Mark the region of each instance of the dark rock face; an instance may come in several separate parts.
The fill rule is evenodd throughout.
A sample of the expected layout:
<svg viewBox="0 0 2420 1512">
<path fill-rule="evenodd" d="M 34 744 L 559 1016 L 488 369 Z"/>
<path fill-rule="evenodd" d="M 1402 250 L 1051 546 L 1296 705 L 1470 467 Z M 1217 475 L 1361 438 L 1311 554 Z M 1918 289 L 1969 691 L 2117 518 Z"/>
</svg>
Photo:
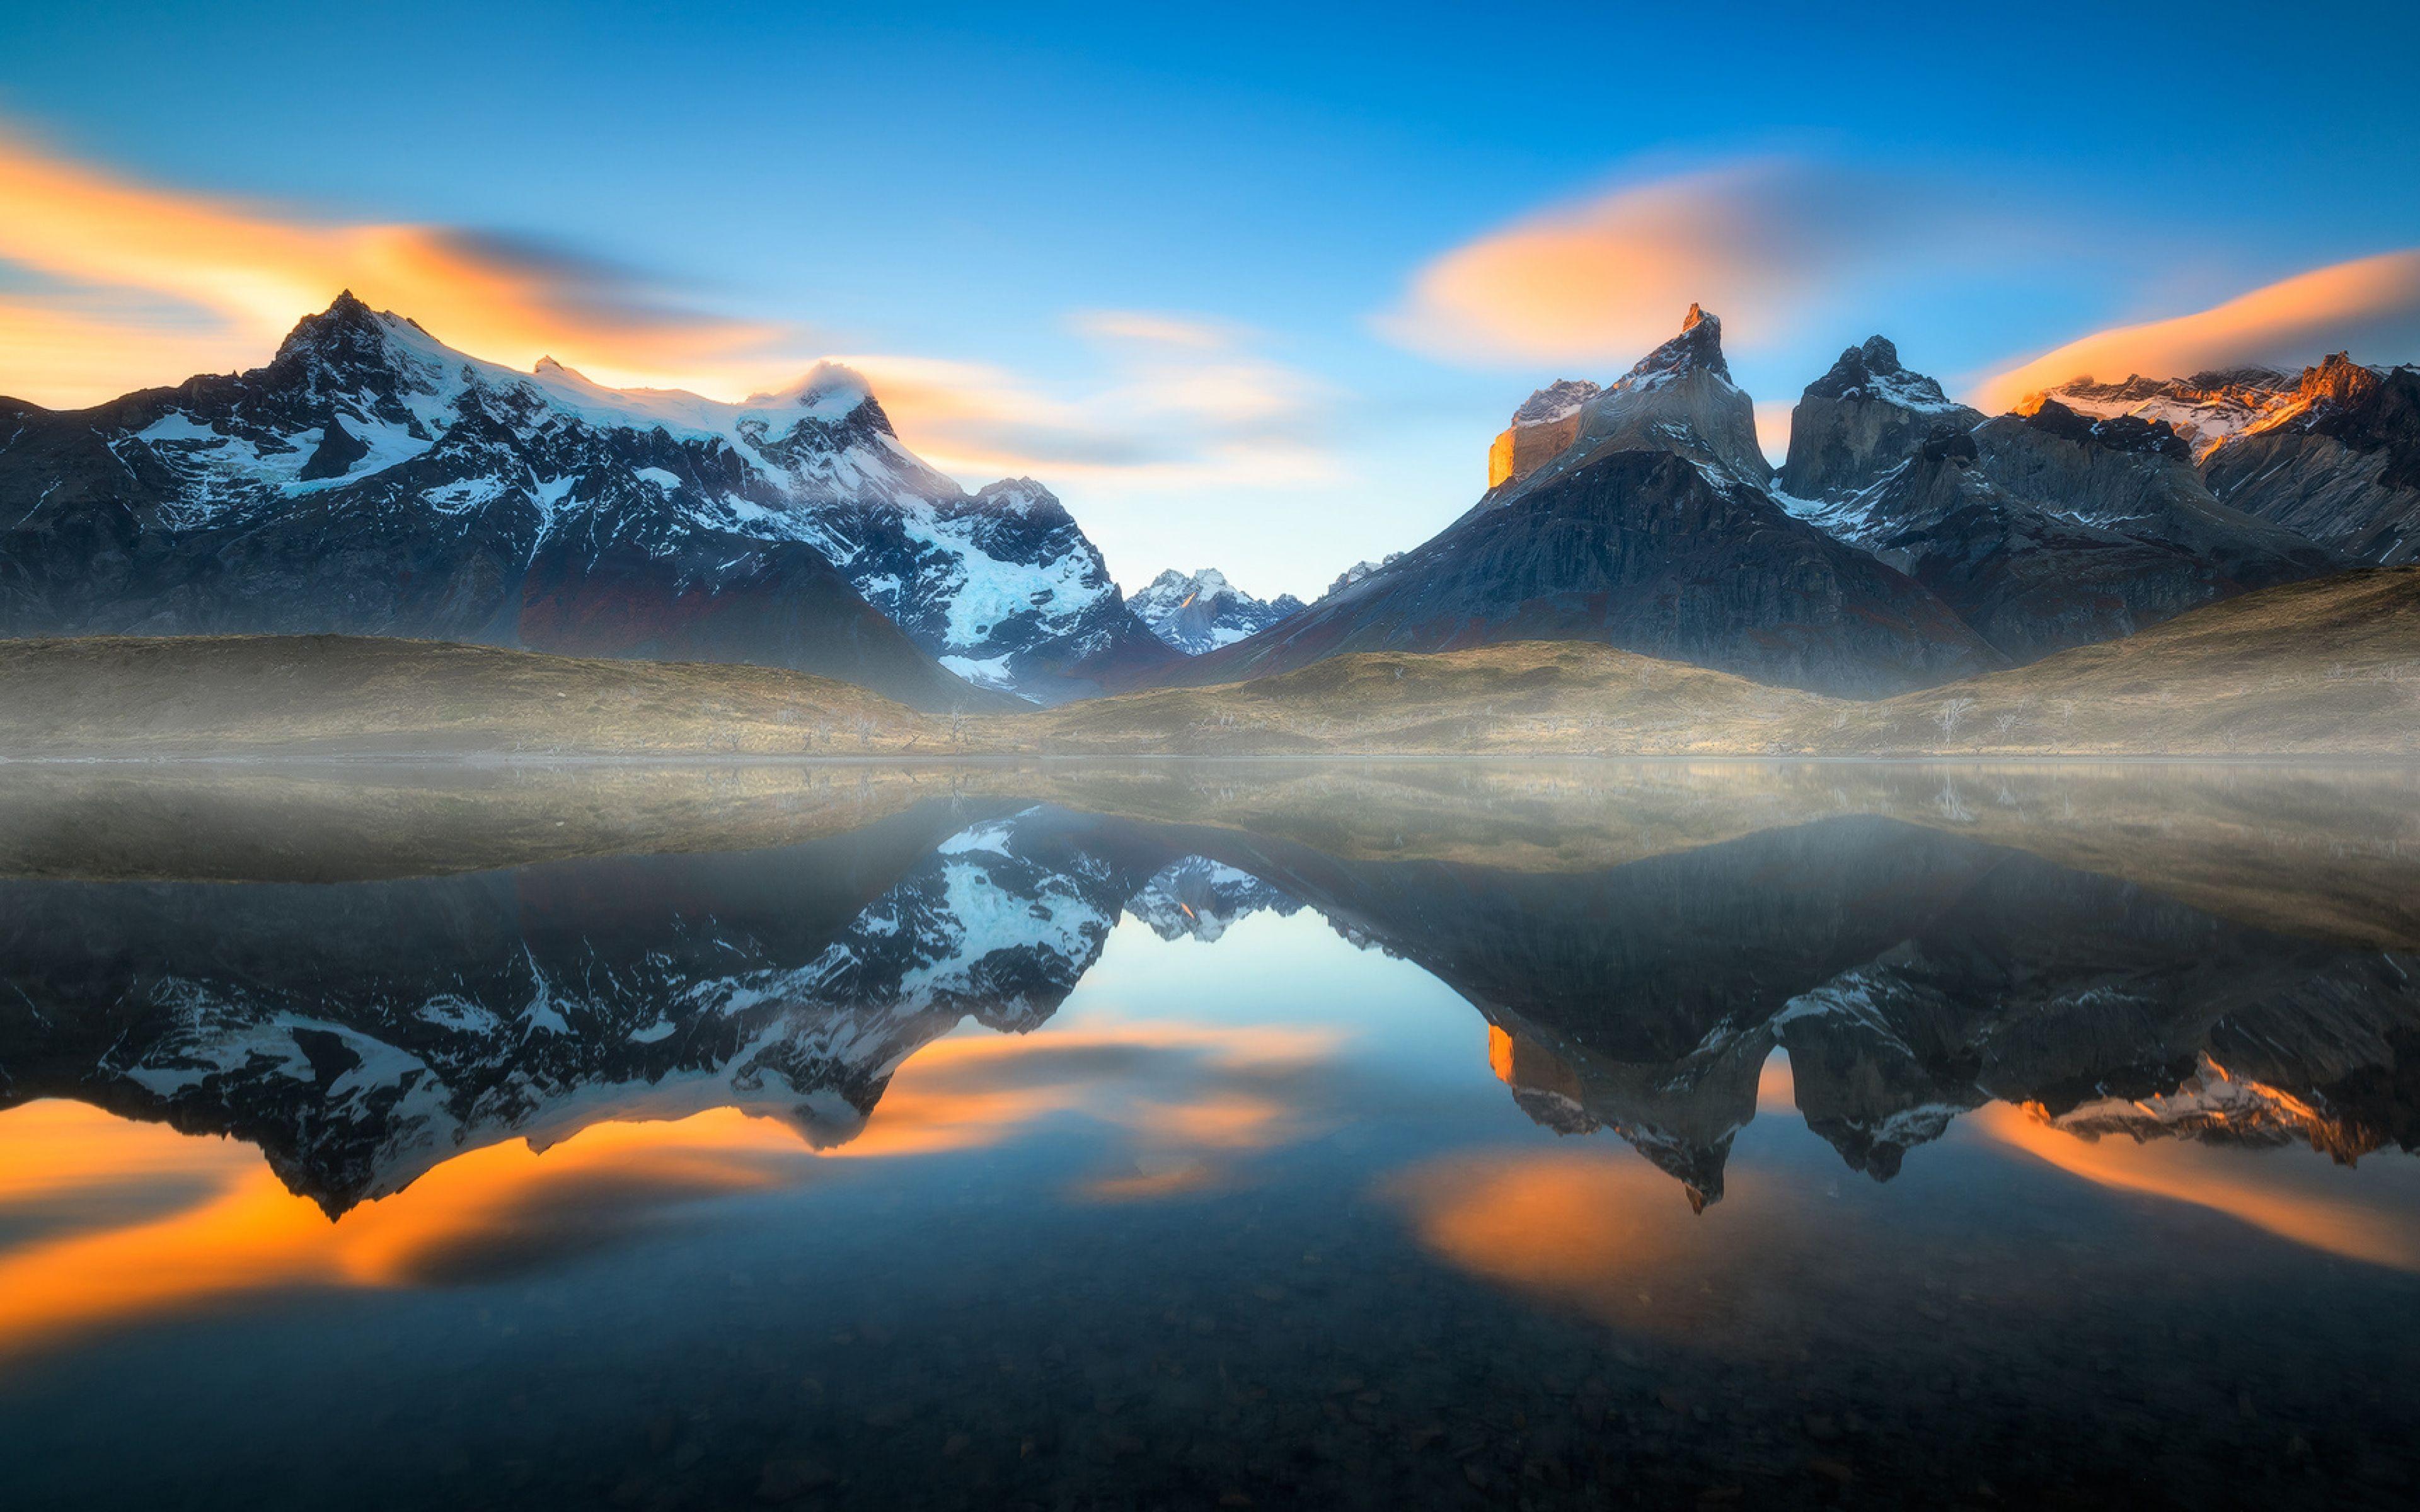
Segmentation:
<svg viewBox="0 0 2420 1512">
<path fill-rule="evenodd" d="M 971 687 L 936 657 L 992 687 L 1050 697 L 1097 689 L 1094 671 L 1174 658 L 1126 610 L 1096 551 L 1047 489 L 1017 479 L 969 495 L 908 452 L 861 378 L 828 365 L 789 393 L 737 407 L 601 389 L 551 361 L 520 375 L 452 352 L 409 320 L 373 312 L 348 295 L 299 326 L 265 368 L 134 394 L 74 414 L 0 403 L 0 634 L 345 632 L 461 639 L 560 651 L 764 662 L 847 679 L 925 709 L 1009 707 L 1002 693 Z"/>
<path fill-rule="evenodd" d="M 2260 586 L 2324 574 L 2346 565 L 2343 558 L 2298 534 L 2230 508 L 2212 496 L 2190 463 L 2184 445 L 2164 423 L 2147 423 L 2128 417 L 2093 421 L 2047 403 L 2034 416 L 1997 416 L 1974 430 L 1983 474 L 2017 497 L 2081 522 L 2169 543 L 2204 558 L 2240 588 Z"/>
<path fill-rule="evenodd" d="M 2288 404 L 2206 455 L 2202 474 L 2214 495 L 2229 505 L 2335 548 L 2355 560 L 2390 564 L 2420 560 L 2420 369 L 2403 365 L 2381 373 L 2359 366 L 2340 353 L 2304 373 Z"/>
<path fill-rule="evenodd" d="M 2080 446 L 2096 445 L 2115 451 L 2157 455 L 2179 461 L 2190 460 L 2190 449 L 2168 423 L 2126 415 L 2094 418 L 2083 415 L 2055 400 L 2045 400 L 2034 411 L 2017 417 L 2032 429 Z"/>
<path fill-rule="evenodd" d="M 1585 640 L 1784 684 L 1840 694 L 1877 694 L 1945 681 L 2000 665 L 2000 658 L 1931 594 L 1894 570 L 1792 517 L 1751 486 L 1715 476 L 1674 452 L 1619 451 L 1502 502 L 1486 501 L 1437 537 L 1267 632 L 1194 660 L 1183 680 L 1201 685 L 1289 671 L 1326 656 L 1363 650 L 1441 651 L 1522 640 Z"/>
<path fill-rule="evenodd" d="M 1794 410 L 1789 453 L 1780 475 L 1781 487 L 1796 496 L 1817 500 L 1867 486 L 1902 461 L 1937 430 L 1967 430 L 1983 419 L 1979 412 L 1949 401 L 1934 379 L 1903 367 L 1894 344 L 1876 334 L 1859 347 L 1847 348 L 1828 372 L 1807 387 Z"/>
<path fill-rule="evenodd" d="M 2085 524 L 2015 496 L 1982 473 L 1977 438 L 1964 430 L 1943 429 L 1921 442 L 1906 462 L 1820 520 L 1933 592 L 1995 649 L 2019 664 L 2066 648 L 2116 639 L 2245 587 L 2211 558 L 2153 532 Z"/>
<path fill-rule="evenodd" d="M 1812 522 L 1907 573 L 1934 593 L 1993 647 L 2015 662 L 2123 636 L 2234 593 L 2332 571 L 2346 563 L 2335 552 L 2221 504 L 2191 468 L 2190 450 L 2167 422 L 2119 412 L 2087 414 L 2047 397 L 2030 413 L 1991 418 L 1946 401 L 1937 383 L 1902 366 L 1892 345 L 1879 337 L 1849 351 L 1807 390 L 1796 411 L 1784 483 Z M 2078 384 L 2106 409 L 2138 397 Z M 2164 390 L 2150 399 L 2179 403 Z"/>
</svg>

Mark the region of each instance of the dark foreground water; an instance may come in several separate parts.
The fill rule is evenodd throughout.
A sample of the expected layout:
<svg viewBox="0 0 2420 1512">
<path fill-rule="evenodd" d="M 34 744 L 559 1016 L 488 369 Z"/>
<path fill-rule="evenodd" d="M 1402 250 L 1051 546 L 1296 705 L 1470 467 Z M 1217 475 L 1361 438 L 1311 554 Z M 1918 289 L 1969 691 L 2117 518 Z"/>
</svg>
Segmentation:
<svg viewBox="0 0 2420 1512">
<path fill-rule="evenodd" d="M 2218 767 L 1156 765 L 357 772 L 0 767 L 0 1507 L 287 1507 L 2410 1506 L 2420 1458 L 2420 781 L 2411 773 Z"/>
</svg>

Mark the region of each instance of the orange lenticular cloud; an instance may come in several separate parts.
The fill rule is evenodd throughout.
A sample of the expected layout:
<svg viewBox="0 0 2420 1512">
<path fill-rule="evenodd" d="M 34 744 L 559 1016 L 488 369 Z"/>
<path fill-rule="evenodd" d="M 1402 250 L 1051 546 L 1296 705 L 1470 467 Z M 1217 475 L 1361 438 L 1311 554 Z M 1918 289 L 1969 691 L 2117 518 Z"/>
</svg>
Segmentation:
<svg viewBox="0 0 2420 1512">
<path fill-rule="evenodd" d="M 2315 1163 L 2246 1160 L 2244 1151 L 2178 1140 L 2083 1139 L 2054 1128 L 2036 1111 L 1994 1103 L 1970 1116 L 1974 1126 L 1992 1138 L 2101 1186 L 2166 1198 L 2218 1211 L 2277 1237 L 2330 1254 L 2404 1271 L 2420 1271 L 2420 1223 L 2400 1212 L 2312 1191 L 2311 1186 L 2341 1173 Z"/>
<path fill-rule="evenodd" d="M 147 186 L 47 152 L 18 135 L 0 130 L 0 258 L 73 290 L 74 314 L 21 301 L 1 315 L 0 392 L 52 405 L 87 404 L 136 387 L 178 381 L 196 369 L 228 371 L 256 364 L 293 324 L 349 286 L 372 306 L 411 314 L 457 348 L 524 368 L 549 353 L 609 384 L 652 383 L 739 393 L 778 382 L 793 364 L 765 360 L 774 330 L 677 309 L 630 273 L 558 254 L 424 224 L 318 224 L 254 205 Z M 201 317 L 163 323 L 157 311 L 163 300 Z"/>
<path fill-rule="evenodd" d="M 2111 329 L 2080 338 L 1984 380 L 1970 397 L 1986 411 L 2006 410 L 2034 393 L 2080 377 L 2116 382 L 2130 376 L 2180 377 L 2214 368 L 2256 363 L 2294 369 L 2336 350 L 2350 350 L 2356 359 L 2402 359 L 2420 339 L 2420 248 L 2330 265 L 2269 285 L 2195 314 Z"/>
</svg>

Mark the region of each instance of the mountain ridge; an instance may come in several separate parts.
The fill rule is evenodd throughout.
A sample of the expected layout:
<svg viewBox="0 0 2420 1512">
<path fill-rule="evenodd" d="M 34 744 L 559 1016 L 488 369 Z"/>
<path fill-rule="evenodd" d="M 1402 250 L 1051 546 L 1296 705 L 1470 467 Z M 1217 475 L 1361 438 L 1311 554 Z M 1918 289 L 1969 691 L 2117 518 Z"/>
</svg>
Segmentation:
<svg viewBox="0 0 2420 1512">
<path fill-rule="evenodd" d="M 299 323 L 263 368 L 135 393 L 78 412 L 7 406 L 16 435 L 0 455 L 0 492 L 27 501 L 0 540 L 0 634 L 173 630 L 427 633 L 575 653 L 749 660 L 843 674 L 930 709 L 993 707 L 1006 691 L 1046 700 L 1095 690 L 1098 672 L 1168 656 L 1125 607 L 1096 549 L 1046 488 L 1017 478 L 970 494 L 908 450 L 861 375 L 824 363 L 785 389 L 730 405 L 677 391 L 605 389 L 549 358 L 526 375 L 454 351 L 406 317 L 372 311 L 349 293 Z"/>
</svg>

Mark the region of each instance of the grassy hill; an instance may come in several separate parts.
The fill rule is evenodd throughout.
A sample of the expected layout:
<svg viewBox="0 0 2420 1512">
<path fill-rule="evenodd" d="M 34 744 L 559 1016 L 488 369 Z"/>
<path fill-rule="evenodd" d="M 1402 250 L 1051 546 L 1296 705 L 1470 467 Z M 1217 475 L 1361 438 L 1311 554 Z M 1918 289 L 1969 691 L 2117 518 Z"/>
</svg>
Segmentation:
<svg viewBox="0 0 2420 1512">
<path fill-rule="evenodd" d="M 952 721 L 921 715 L 847 683 L 774 669 L 737 665 L 569 658 L 448 642 L 334 637 L 102 638 L 0 641 L 0 756 L 127 755 L 334 755 L 711 756 L 789 754 L 893 754 L 947 744 Z"/>
<path fill-rule="evenodd" d="M 1086 755 L 1684 755 L 1969 756 L 2117 755 L 2420 757 L 2420 567 L 2369 569 L 2264 591 L 2202 609 L 2121 641 L 2073 650 L 2019 669 L 1878 702 L 1837 700 L 1577 641 L 1523 642 L 1435 655 L 1386 652 L 1335 657 L 1284 675 L 1216 687 L 1153 690 L 1022 714 L 957 718 L 921 715 L 847 684 L 783 671 L 735 665 L 587 660 L 455 644 L 339 637 L 0 641 L 0 757 L 213 755 L 613 757 Z"/>
<path fill-rule="evenodd" d="M 1292 672 L 1239 684 L 1138 692 L 998 721 L 1002 737 L 1018 748 L 1075 753 L 1242 754 L 1369 753 L 1527 754 L 1535 752 L 1679 754 L 1762 749 L 1769 731 L 1819 717 L 1834 700 L 1579 641 L 1511 643 L 1444 654 L 1382 652 L 1333 657 Z"/>
<path fill-rule="evenodd" d="M 2070 650 L 2026 666 L 1870 704 L 1847 704 L 1792 726 L 1782 738 L 1794 747 L 1826 754 L 2261 754 L 2420 755 L 2420 566 L 2363 570 L 2276 587 L 2211 605 L 2120 640 Z"/>
</svg>

